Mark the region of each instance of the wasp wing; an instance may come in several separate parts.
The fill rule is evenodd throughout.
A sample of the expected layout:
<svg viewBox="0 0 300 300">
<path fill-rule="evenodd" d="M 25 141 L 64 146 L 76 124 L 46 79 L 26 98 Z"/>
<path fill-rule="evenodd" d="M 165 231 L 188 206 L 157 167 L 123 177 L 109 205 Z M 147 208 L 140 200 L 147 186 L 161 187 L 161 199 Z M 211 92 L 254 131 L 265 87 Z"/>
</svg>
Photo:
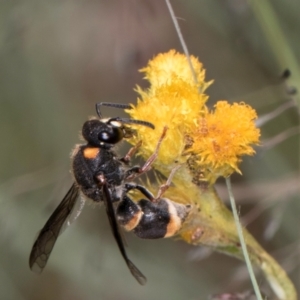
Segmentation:
<svg viewBox="0 0 300 300">
<path fill-rule="evenodd" d="M 79 190 L 78 186 L 74 183 L 71 187 L 68 192 L 59 205 L 52 214 L 47 222 L 40 232 L 33 246 L 30 254 L 29 263 L 31 269 L 36 272 L 40 273 L 44 268 L 47 262 L 53 248 L 61 230 L 67 218 L 73 210 L 75 203 L 79 195 Z"/>
<path fill-rule="evenodd" d="M 103 189 L 103 198 L 106 210 L 106 211 L 109 221 L 114 237 L 118 245 L 120 251 L 131 273 L 140 284 L 143 285 L 146 283 L 146 277 L 139 270 L 129 259 L 126 253 L 123 242 L 122 237 L 120 233 L 118 224 L 116 219 L 114 210 L 110 194 L 108 187 L 106 183 L 104 183 L 102 187 Z"/>
</svg>

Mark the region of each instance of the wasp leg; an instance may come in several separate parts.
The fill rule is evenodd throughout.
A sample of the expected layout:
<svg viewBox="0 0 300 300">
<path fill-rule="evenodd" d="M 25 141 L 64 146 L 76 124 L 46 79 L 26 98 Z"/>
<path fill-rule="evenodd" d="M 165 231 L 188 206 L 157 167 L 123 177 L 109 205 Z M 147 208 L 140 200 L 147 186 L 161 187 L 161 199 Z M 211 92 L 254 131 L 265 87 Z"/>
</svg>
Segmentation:
<svg viewBox="0 0 300 300">
<path fill-rule="evenodd" d="M 131 273 L 140 284 L 143 285 L 146 283 L 146 278 L 132 262 L 128 257 L 123 243 L 121 234 L 120 233 L 118 224 L 116 218 L 109 188 L 108 187 L 105 177 L 102 175 L 96 176 L 99 181 L 100 186 L 103 190 L 103 198 L 107 214 L 112 231 L 113 234 L 118 246 L 121 253 Z"/>
<path fill-rule="evenodd" d="M 176 172 L 181 166 L 180 164 L 172 169 L 166 182 L 160 186 L 156 197 L 153 196 L 153 195 L 148 189 L 141 185 L 130 182 L 125 184 L 125 191 L 126 193 L 134 189 L 139 190 L 146 198 L 152 202 L 159 202 L 161 198 L 166 191 L 170 186 L 172 182 L 172 180 Z"/>
<path fill-rule="evenodd" d="M 124 187 L 125 191 L 125 193 L 128 193 L 129 191 L 134 189 L 140 191 L 145 197 L 151 201 L 152 201 L 156 198 L 154 196 L 148 189 L 141 185 L 131 182 L 130 183 L 126 183 Z"/>
<path fill-rule="evenodd" d="M 122 158 L 120 158 L 120 161 L 125 162 L 123 163 L 128 164 L 130 161 L 132 157 L 136 152 L 141 145 L 142 145 L 142 141 L 139 141 L 134 147 L 130 148 L 130 149 L 126 155 Z"/>
<path fill-rule="evenodd" d="M 163 129 L 163 132 L 156 146 L 156 148 L 154 152 L 148 159 L 142 167 L 138 166 L 133 167 L 127 171 L 127 175 L 126 180 L 131 180 L 144 173 L 145 173 L 151 169 L 151 165 L 153 164 L 156 159 L 158 155 L 158 152 L 162 142 L 166 135 L 168 128 L 166 125 Z"/>
<path fill-rule="evenodd" d="M 171 171 L 167 180 L 166 183 L 161 185 L 158 191 L 156 198 L 153 199 L 153 202 L 158 202 L 161 198 L 162 196 L 170 186 L 172 182 L 172 180 L 176 172 L 181 166 L 182 165 L 177 165 L 179 166 L 174 167 Z"/>
</svg>

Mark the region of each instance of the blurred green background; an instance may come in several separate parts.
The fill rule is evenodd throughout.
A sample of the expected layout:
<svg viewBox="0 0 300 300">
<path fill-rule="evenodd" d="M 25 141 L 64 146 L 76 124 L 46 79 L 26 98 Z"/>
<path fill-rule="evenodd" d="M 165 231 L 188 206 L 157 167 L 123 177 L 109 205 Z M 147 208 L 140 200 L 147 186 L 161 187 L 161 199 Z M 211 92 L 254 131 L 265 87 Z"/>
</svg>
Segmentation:
<svg viewBox="0 0 300 300">
<path fill-rule="evenodd" d="M 224 292 L 241 292 L 251 288 L 244 264 L 232 258 L 173 240 L 144 241 L 126 233 L 128 255 L 149 279 L 147 285 L 141 288 L 131 276 L 118 250 L 109 228 L 104 209 L 87 204 L 77 221 L 62 234 L 42 275 L 31 273 L 28 264 L 29 254 L 36 235 L 67 191 L 72 181 L 70 173 L 70 151 L 79 140 L 79 130 L 87 117 L 95 114 L 94 104 L 101 101 L 135 103 L 136 95 L 133 89 L 136 84 L 146 86 L 138 69 L 157 53 L 173 48 L 182 51 L 164 0 L 66 1 L 27 1 L 0 1 L 0 134 L 1 138 L 0 197 L 0 299 L 60 300 L 129 299 L 188 299 L 197 300 L 208 299 L 209 295 Z M 234 189 L 245 223 L 253 234 L 289 273 L 299 291 L 300 286 L 299 227 L 299 106 L 295 105 L 299 95 L 287 92 L 292 87 L 297 87 L 299 58 L 300 2 L 296 0 L 269 2 L 286 41 L 281 47 L 271 42 L 263 27 L 269 25 L 276 39 L 280 34 L 270 19 L 270 10 L 260 6 L 260 1 L 225 0 L 195 1 L 172 1 L 190 52 L 202 61 L 207 71 L 207 80 L 216 79 L 208 91 L 211 105 L 217 100 L 244 101 L 253 106 L 261 117 L 283 106 L 290 106 L 262 127 L 262 139 L 265 143 L 257 149 L 257 156 L 246 159 L 241 167 L 244 176 L 233 176 Z M 290 65 L 291 60 L 280 59 L 286 48 L 293 54 L 295 64 Z M 293 72 L 287 81 L 279 77 L 286 67 Z M 269 289 L 264 279 L 258 274 L 259 284 L 268 295 Z M 228 201 L 222 180 L 218 187 L 223 199 Z M 107 116 L 122 113 L 106 109 Z M 125 148 L 119 147 L 120 153 L 125 153 Z"/>
</svg>

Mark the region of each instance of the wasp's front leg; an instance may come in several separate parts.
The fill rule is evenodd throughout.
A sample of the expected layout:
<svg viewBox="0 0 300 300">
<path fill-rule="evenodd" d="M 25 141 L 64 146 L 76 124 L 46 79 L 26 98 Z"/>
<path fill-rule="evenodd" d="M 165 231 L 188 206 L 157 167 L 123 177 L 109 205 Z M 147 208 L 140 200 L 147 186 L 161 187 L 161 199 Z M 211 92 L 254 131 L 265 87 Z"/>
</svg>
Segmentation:
<svg viewBox="0 0 300 300">
<path fill-rule="evenodd" d="M 141 145 L 142 145 L 142 141 L 139 141 L 134 147 L 130 148 L 130 149 L 126 155 L 122 158 L 120 158 L 120 161 L 124 162 L 125 164 L 129 164 L 130 161 L 132 157 L 136 152 Z"/>
<path fill-rule="evenodd" d="M 150 170 L 152 165 L 156 159 L 158 155 L 158 152 L 160 148 L 162 142 L 166 135 L 168 129 L 166 125 L 163 129 L 163 132 L 158 141 L 156 148 L 154 152 L 148 159 L 144 164 L 143 166 L 135 166 L 128 170 L 126 175 L 126 179 L 129 180 L 131 180 L 144 173 L 145 173 Z"/>
</svg>

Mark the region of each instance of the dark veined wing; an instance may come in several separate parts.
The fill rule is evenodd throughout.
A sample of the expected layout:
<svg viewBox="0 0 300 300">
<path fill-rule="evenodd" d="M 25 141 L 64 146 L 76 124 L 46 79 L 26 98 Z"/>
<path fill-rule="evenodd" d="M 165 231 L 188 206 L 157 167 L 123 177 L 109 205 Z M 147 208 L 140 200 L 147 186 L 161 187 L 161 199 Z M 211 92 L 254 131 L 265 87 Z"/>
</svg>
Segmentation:
<svg viewBox="0 0 300 300">
<path fill-rule="evenodd" d="M 79 195 L 79 190 L 78 186 L 74 183 L 71 187 L 68 192 L 59 205 L 52 214 L 47 222 L 40 232 L 33 246 L 30 254 L 29 263 L 31 269 L 36 272 L 40 273 L 44 268 L 46 264 L 60 232 L 63 225 L 70 214 Z"/>
<path fill-rule="evenodd" d="M 108 187 L 106 183 L 104 183 L 102 187 L 103 187 L 103 198 L 107 214 L 113 234 L 116 241 L 118 245 L 120 251 L 131 273 L 140 284 L 143 285 L 146 283 L 146 277 L 139 270 L 129 259 L 126 253 L 122 239 L 122 237 L 120 233 L 118 224 L 116 219 L 115 214 Z"/>
</svg>

